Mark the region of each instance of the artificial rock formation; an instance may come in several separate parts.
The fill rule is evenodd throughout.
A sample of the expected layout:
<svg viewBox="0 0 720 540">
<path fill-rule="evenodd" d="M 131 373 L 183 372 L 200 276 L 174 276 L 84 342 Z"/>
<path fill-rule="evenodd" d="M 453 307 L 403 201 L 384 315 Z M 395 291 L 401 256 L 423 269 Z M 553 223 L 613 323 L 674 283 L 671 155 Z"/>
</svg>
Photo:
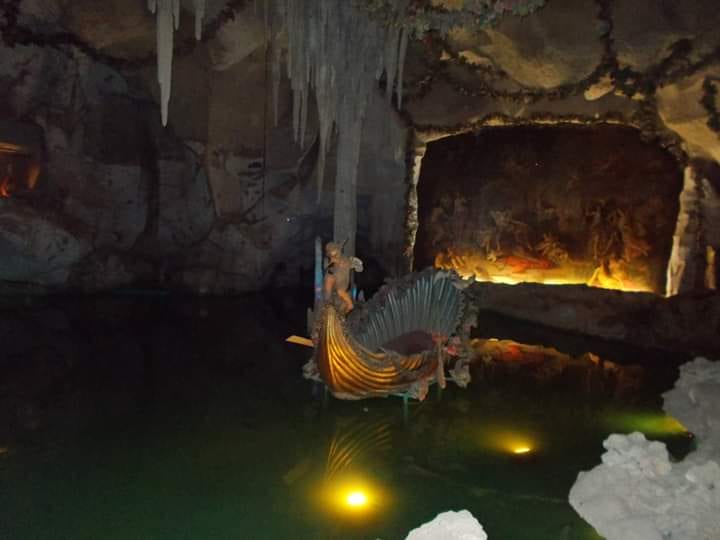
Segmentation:
<svg viewBox="0 0 720 540">
<path fill-rule="evenodd" d="M 410 176 L 417 178 L 422 165 L 419 152 L 409 173 L 413 149 L 437 138 L 498 125 L 574 123 L 579 124 L 616 123 L 639 128 L 644 138 L 671 149 L 679 159 L 717 160 L 718 123 L 716 10 L 711 0 L 694 0 L 674 7 L 661 0 L 636 2 L 550 1 L 499 2 L 490 13 L 480 3 L 444 0 L 411 2 L 383 53 L 387 75 L 372 68 L 363 132 L 353 130 L 352 152 L 328 143 L 329 97 L 307 87 L 299 70 L 299 33 L 283 31 L 280 19 L 262 2 L 213 0 L 177 2 L 180 25 L 174 34 L 172 88 L 167 115 L 168 129 L 160 130 L 162 97 L 157 80 L 157 20 L 144 3 L 106 2 L 101 9 L 89 1 L 27 0 L 3 3 L 0 21 L 3 43 L 0 93 L 11 117 L 40 128 L 49 151 L 39 185 L 58 187 L 69 201 L 59 215 L 62 227 L 76 234 L 63 220 L 80 220 L 91 245 L 127 262 L 134 258 L 141 268 L 173 268 L 173 276 L 222 273 L 224 285 L 216 290 L 259 288 L 278 264 L 290 261 L 287 282 L 297 281 L 298 269 L 310 266 L 313 236 L 332 237 L 333 214 L 347 218 L 343 229 L 355 229 L 352 212 L 333 209 L 333 193 L 352 184 L 357 170 L 356 201 L 346 189 L 344 206 L 356 208 L 359 256 L 375 255 L 386 274 L 410 269 L 416 200 Z M 385 24 L 404 2 L 369 2 L 363 16 Z M 218 238 L 234 240 L 223 263 L 198 261 L 196 254 L 224 249 L 211 243 Z M 709 261 L 718 247 L 707 233 L 697 249 Z M 317 186 L 320 168 L 328 173 L 319 206 Z M 92 217 L 95 200 L 110 217 Z M 700 185 L 711 201 L 717 183 Z M 298 132 L 306 132 L 304 146 L 293 141 Z M 182 257 L 177 249 L 189 246 L 194 256 Z M 178 281 L 178 285 L 205 289 L 193 281 Z M 169 34 L 162 31 L 166 59 Z M 252 263 L 253 272 L 235 271 Z M 285 76 L 288 57 L 293 77 Z M 84 180 L 70 181 L 77 170 Z M 676 234 L 689 238 L 681 226 Z"/>
<path fill-rule="evenodd" d="M 510 285 L 486 283 L 474 283 L 467 290 L 474 305 L 481 310 L 494 312 L 558 329 L 618 342 L 627 342 L 646 349 L 685 352 L 696 354 L 713 354 L 720 349 L 720 296 L 711 291 L 665 298 L 648 293 L 631 293 L 580 286 L 551 286 L 529 283 Z"/>
<path fill-rule="evenodd" d="M 496 27 L 484 30 L 484 36 L 489 43 L 485 44 L 479 39 L 480 44 L 475 50 L 478 55 L 486 57 L 498 69 L 502 70 L 523 87 L 548 89 L 570 84 L 576 84 L 589 76 L 602 59 L 604 49 L 602 39 L 603 28 L 596 18 L 598 7 L 594 0 L 553 0 L 532 16 L 523 18 L 507 17 Z"/>
<path fill-rule="evenodd" d="M 684 186 L 680 196 L 680 207 L 676 229 L 673 239 L 673 247 L 668 266 L 667 287 L 667 295 L 673 295 L 683 291 L 688 291 L 717 288 L 717 270 L 715 254 L 720 246 L 720 171 L 716 165 L 702 160 L 695 160 L 686 167 L 684 174 Z"/>
<path fill-rule="evenodd" d="M 459 511 L 449 511 L 441 513 L 432 520 L 415 529 L 409 533 L 406 540 L 436 540 L 440 539 L 449 540 L 487 540 L 488 537 L 482 526 L 469 511 L 465 510 Z"/>
<path fill-rule="evenodd" d="M 580 474 L 570 493 L 570 504 L 607 540 L 661 540 L 665 538 L 682 538 L 688 540 L 712 540 L 720 535 L 720 402 L 720 364 L 700 357 L 681 367 L 679 379 L 673 389 L 664 395 L 666 412 L 681 421 L 697 438 L 697 448 L 681 462 L 672 461 L 664 444 L 648 441 L 640 432 L 627 435 L 612 435 L 603 443 L 607 451 L 602 457 L 603 464 L 588 472 Z"/>
</svg>

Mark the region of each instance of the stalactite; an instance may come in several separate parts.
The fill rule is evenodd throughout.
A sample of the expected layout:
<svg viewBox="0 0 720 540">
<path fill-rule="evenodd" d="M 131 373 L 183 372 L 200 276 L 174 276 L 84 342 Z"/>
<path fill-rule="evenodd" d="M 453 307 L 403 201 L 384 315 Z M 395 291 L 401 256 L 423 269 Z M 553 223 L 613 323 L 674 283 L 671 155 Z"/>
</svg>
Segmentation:
<svg viewBox="0 0 720 540">
<path fill-rule="evenodd" d="M 173 19 L 174 23 L 174 30 L 178 30 L 179 28 L 180 14 L 180 0 L 172 0 Z"/>
<path fill-rule="evenodd" d="M 385 25 L 373 19 L 350 3 L 333 0 L 276 0 L 277 11 L 285 25 L 288 35 L 288 50 L 287 67 L 293 93 L 293 126 L 296 139 L 303 145 L 306 129 L 309 95 L 314 90 L 318 111 L 320 139 L 318 163 L 318 200 L 322 192 L 326 155 L 330 148 L 333 135 L 337 132 L 337 170 L 335 203 L 336 237 L 340 234 L 353 236 L 348 245 L 349 253 L 354 250 L 355 189 L 363 122 L 370 95 L 382 74 L 386 75 L 388 100 L 392 97 L 396 80 L 398 84 L 398 103 L 401 103 L 401 76 L 407 44 L 407 35 L 402 25 L 402 18 L 410 0 L 391 0 L 394 16 Z M 347 214 L 346 225 L 338 228 L 337 223 Z M 279 55 L 275 55 L 274 63 L 279 62 Z"/>
<path fill-rule="evenodd" d="M 398 63 L 397 88 L 397 108 L 402 110 L 402 96 L 403 86 L 404 66 L 408 42 L 408 29 L 404 27 L 401 31 L 400 45 Z"/>
<path fill-rule="evenodd" d="M 161 112 L 163 126 L 167 125 L 169 101 L 171 95 L 174 40 L 174 31 L 179 28 L 180 20 L 180 0 L 148 0 L 148 9 L 156 15 L 157 66 L 161 97 Z M 195 14 L 195 31 L 196 39 L 200 40 L 202 36 L 202 28 L 206 4 L 206 0 L 194 0 Z"/>
<path fill-rule="evenodd" d="M 156 29 L 158 68 L 158 81 L 160 86 L 162 122 L 164 126 L 167 124 L 168 109 L 171 90 L 172 76 L 172 69 L 174 38 L 174 15 L 173 13 L 175 0 L 156 0 L 151 7 L 155 7 L 157 28 Z"/>
<path fill-rule="evenodd" d="M 202 38 L 202 31 L 203 25 L 206 9 L 206 0 L 194 0 L 195 14 L 195 34 L 196 40 L 200 41 Z"/>
<path fill-rule="evenodd" d="M 272 61 L 271 74 L 273 90 L 273 109 L 274 125 L 277 127 L 279 123 L 279 94 L 281 79 L 281 71 L 282 49 L 278 43 L 274 42 L 272 44 Z"/>
</svg>

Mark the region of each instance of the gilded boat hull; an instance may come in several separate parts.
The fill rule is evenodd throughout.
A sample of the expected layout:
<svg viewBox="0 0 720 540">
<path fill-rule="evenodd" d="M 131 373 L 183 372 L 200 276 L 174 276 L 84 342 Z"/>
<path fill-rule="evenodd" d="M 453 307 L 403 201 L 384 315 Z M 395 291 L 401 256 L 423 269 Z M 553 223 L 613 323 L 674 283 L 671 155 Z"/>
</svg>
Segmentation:
<svg viewBox="0 0 720 540">
<path fill-rule="evenodd" d="M 315 359 L 320 376 L 327 385 L 333 395 L 342 399 L 358 399 L 408 393 L 423 392 L 422 386 L 433 382 L 439 361 L 437 352 L 430 351 L 409 355 L 402 355 L 391 352 L 372 352 L 364 347 L 344 331 L 343 319 L 334 306 L 328 304 L 323 313 L 324 323 L 321 328 L 316 348 Z"/>
<path fill-rule="evenodd" d="M 343 399 L 359 399 L 401 394 L 423 400 L 430 384 L 437 381 L 444 385 L 444 347 L 450 336 L 455 335 L 465 312 L 464 297 L 455 274 L 429 269 L 420 273 L 412 274 L 384 287 L 366 304 L 358 306 L 346 320 L 333 302 L 325 303 L 316 317 L 313 335 L 315 350 L 313 358 L 306 367 L 306 376 L 324 382 L 334 396 Z M 427 339 L 423 346 L 402 354 L 392 349 L 394 342 L 419 334 Z"/>
</svg>

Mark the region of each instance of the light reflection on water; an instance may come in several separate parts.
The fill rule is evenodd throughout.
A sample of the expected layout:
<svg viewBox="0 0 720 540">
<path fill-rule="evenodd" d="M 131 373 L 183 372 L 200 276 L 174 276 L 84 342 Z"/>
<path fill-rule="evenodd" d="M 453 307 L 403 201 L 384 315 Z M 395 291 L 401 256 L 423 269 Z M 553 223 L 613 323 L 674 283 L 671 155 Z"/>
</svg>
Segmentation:
<svg viewBox="0 0 720 540">
<path fill-rule="evenodd" d="M 48 454 L 9 457 L 9 466 L 0 471 L 4 485 L 13 485 L 14 498 L 2 501 L 4 510 L 24 518 L 24 527 L 39 533 L 33 538 L 56 538 L 47 532 L 54 529 L 71 538 L 238 538 L 313 538 L 325 539 L 398 538 L 443 510 L 467 508 L 481 521 L 492 538 L 522 538 L 531 529 L 533 539 L 592 538 L 590 528 L 576 516 L 565 500 L 576 473 L 597 464 L 605 434 L 620 428 L 597 404 L 576 404 L 571 396 L 554 396 L 541 403 L 538 397 L 480 388 L 444 391 L 441 399 L 413 405 L 408 425 L 403 425 L 400 400 L 380 400 L 363 403 L 330 402 L 327 408 L 308 400 L 296 411 L 281 418 L 276 406 L 268 402 L 258 424 L 248 428 L 232 416 L 218 414 L 173 426 L 156 419 L 140 430 L 104 431 L 70 442 Z M 630 411 L 626 414 L 662 422 L 659 410 Z M 367 504 L 347 505 L 349 495 L 363 493 Z M 512 451 L 523 444 L 533 449 L 527 456 L 515 456 Z M 515 519 L 520 510 L 524 519 Z"/>
<path fill-rule="evenodd" d="M 567 494 L 578 472 L 599 464 L 603 440 L 610 432 L 645 431 L 650 437 L 668 440 L 684 435 L 661 413 L 657 391 L 644 392 L 645 382 L 636 371 L 589 356 L 582 361 L 511 344 L 503 350 L 496 340 L 488 345 L 495 357 L 476 364 L 472 386 L 464 390 L 452 387 L 439 394 L 436 387 L 424 403 L 411 403 L 407 425 L 403 421 L 402 401 L 393 398 L 346 403 L 331 399 L 325 406 L 298 373 L 304 357 L 291 347 L 272 349 L 267 339 L 255 353 L 262 361 L 243 370 L 226 360 L 212 364 L 213 344 L 202 342 L 203 362 L 178 362 L 188 344 L 158 349 L 156 362 L 169 362 L 169 371 L 156 373 L 150 397 L 127 381 L 117 382 L 115 373 L 102 384 L 79 383 L 55 401 L 42 428 L 0 443 L 11 450 L 0 457 L 0 538 L 145 539 L 209 538 L 216 539 L 397 539 L 444 510 L 470 509 L 494 540 L 589 540 L 597 537 L 567 504 Z M 245 349 L 230 343 L 233 354 Z M 515 455 L 524 446 L 531 451 Z"/>
</svg>

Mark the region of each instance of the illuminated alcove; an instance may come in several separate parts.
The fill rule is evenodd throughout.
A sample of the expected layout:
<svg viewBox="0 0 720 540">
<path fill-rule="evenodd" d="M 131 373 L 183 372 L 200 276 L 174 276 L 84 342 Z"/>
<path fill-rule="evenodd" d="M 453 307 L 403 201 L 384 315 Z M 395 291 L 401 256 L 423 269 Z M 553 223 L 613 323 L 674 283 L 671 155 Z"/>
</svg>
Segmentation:
<svg viewBox="0 0 720 540">
<path fill-rule="evenodd" d="M 663 293 L 682 185 L 682 171 L 677 160 L 660 146 L 643 140 L 638 130 L 618 125 L 576 126 L 575 125 L 495 127 L 442 139 L 428 144 L 418 183 L 418 227 L 414 251 L 415 268 L 433 266 L 457 270 L 463 277 L 499 283 L 586 284 L 593 287 Z"/>
<path fill-rule="evenodd" d="M 41 171 L 41 158 L 43 143 L 43 136 L 36 126 L 2 119 L 0 123 L 0 199 L 5 199 L 16 196 L 23 197 L 36 188 Z"/>
</svg>

